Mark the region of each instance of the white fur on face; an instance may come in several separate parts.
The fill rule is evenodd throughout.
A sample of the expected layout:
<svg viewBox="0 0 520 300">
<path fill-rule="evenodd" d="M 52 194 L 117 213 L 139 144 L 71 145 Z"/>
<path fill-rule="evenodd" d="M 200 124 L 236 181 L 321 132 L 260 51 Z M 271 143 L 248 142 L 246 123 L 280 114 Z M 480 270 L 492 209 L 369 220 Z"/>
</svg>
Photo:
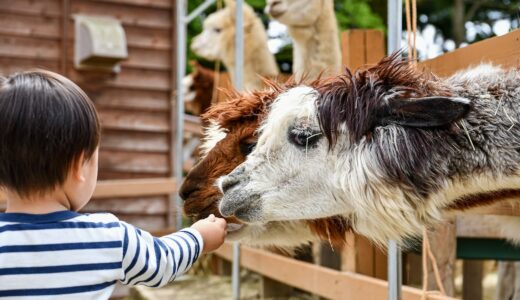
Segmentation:
<svg viewBox="0 0 520 300">
<path fill-rule="evenodd" d="M 234 232 L 227 233 L 226 240 L 231 241 L 239 241 L 244 244 L 263 247 L 274 246 L 284 248 L 296 247 L 304 244 L 308 242 L 317 240 L 317 237 L 312 234 L 307 224 L 303 221 L 294 221 L 290 222 L 271 222 L 263 224 L 253 224 L 255 225 L 246 224 L 240 229 Z M 226 130 L 222 129 L 216 121 L 212 120 L 209 125 L 205 130 L 204 141 L 201 147 L 202 157 L 206 156 L 216 145 L 220 141 L 225 138 L 227 134 Z"/>
<path fill-rule="evenodd" d="M 316 91 L 309 87 L 302 86 L 291 89 L 280 95 L 274 104 L 266 121 L 261 127 L 261 133 L 256 148 L 248 157 L 245 163 L 228 176 L 220 180 L 221 187 L 228 181 L 238 178 L 238 184 L 232 189 L 226 192 L 224 197 L 220 204 L 220 210 L 225 216 L 228 211 L 232 211 L 239 217 L 250 223 L 264 223 L 268 221 L 282 220 L 313 219 L 330 216 L 338 214 L 338 206 L 342 206 L 341 212 L 350 210 L 349 204 L 345 202 L 329 201 L 336 198 L 333 192 L 334 178 L 329 173 L 335 169 L 335 156 L 328 152 L 328 145 L 323 137 L 315 146 L 304 148 L 286 142 L 289 130 L 307 130 L 320 131 L 316 118 L 315 101 L 318 95 Z"/>
<path fill-rule="evenodd" d="M 320 15 L 323 5 L 322 1 L 314 0 L 267 0 L 265 12 L 281 23 L 294 26 L 308 26 L 314 24 Z"/>
<path fill-rule="evenodd" d="M 192 40 L 191 47 L 192 51 L 199 56 L 209 60 L 223 60 L 223 55 L 222 51 L 226 48 L 224 35 L 225 31 L 234 30 L 229 19 L 228 7 L 212 14 L 204 21 L 203 28 L 203 32 L 198 35 Z"/>
<path fill-rule="evenodd" d="M 185 76 L 182 81 L 182 86 L 181 90 L 184 96 L 184 102 L 190 102 L 194 100 L 196 95 L 196 92 L 191 90 L 191 88 L 193 84 L 193 77 L 190 73 L 190 75 Z"/>
</svg>

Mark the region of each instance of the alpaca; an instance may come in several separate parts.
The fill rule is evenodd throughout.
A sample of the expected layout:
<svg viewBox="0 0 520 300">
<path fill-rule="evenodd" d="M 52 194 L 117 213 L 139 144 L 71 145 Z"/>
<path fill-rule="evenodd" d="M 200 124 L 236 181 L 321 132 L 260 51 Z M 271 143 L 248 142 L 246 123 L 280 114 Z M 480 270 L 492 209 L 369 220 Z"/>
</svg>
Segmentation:
<svg viewBox="0 0 520 300">
<path fill-rule="evenodd" d="M 333 0 L 267 0 L 265 12 L 278 21 L 288 27 L 288 31 L 293 40 L 293 72 L 298 78 L 306 74 L 311 78 L 315 77 L 324 70 L 326 74 L 335 75 L 340 73 L 341 63 L 341 54 L 338 29 L 334 8 Z"/>
<path fill-rule="evenodd" d="M 199 163 L 187 174 L 179 192 L 184 201 L 184 210 L 187 215 L 196 219 L 201 219 L 211 214 L 221 216 L 218 210 L 218 203 L 222 195 L 214 183 L 218 178 L 229 173 L 236 167 L 243 162 L 255 146 L 257 137 L 255 133 L 260 123 L 267 114 L 270 105 L 283 90 L 296 85 L 294 81 L 290 80 L 282 87 L 272 82 L 268 84 L 272 89 L 250 93 L 243 93 L 233 92 L 228 95 L 230 100 L 213 105 L 207 113 L 202 116 L 202 122 L 209 125 L 204 132 L 205 136 L 201 151 L 202 157 Z M 345 233 L 349 228 L 347 223 L 341 218 L 333 217 L 325 219 L 304 221 L 270 222 L 265 224 L 253 225 L 244 224 L 233 218 L 228 218 L 229 232 L 226 239 L 257 246 L 274 246 L 286 248 L 297 246 L 320 239 L 331 242 L 334 246 L 341 246 L 345 241 Z M 309 84 L 317 87 L 319 80 Z"/>
<path fill-rule="evenodd" d="M 195 61 L 191 63 L 193 68 L 193 72 L 183 78 L 182 85 L 182 91 L 184 94 L 184 100 L 186 108 L 185 111 L 194 115 L 201 115 L 211 106 L 212 102 L 214 86 L 215 75 L 213 70 L 204 67 Z"/>
<path fill-rule="evenodd" d="M 458 73 L 447 79 L 441 79 L 421 71 L 394 55 L 384 59 L 370 68 L 332 78 L 318 87 L 300 86 L 289 89 L 277 97 L 259 130 L 258 143 L 245 162 L 217 181 L 224 194 L 219 205 L 220 213 L 227 218 L 232 216 L 249 225 L 258 225 L 276 221 L 305 220 L 323 218 L 339 214 L 347 220 L 352 229 L 381 245 L 392 239 L 402 242 L 405 238 L 418 236 L 423 228 L 441 220 L 443 213 L 491 204 L 499 200 L 510 200 L 520 195 L 520 157 L 520 127 L 516 122 L 520 117 L 520 70 L 505 70 L 489 65 L 483 65 Z M 504 227 L 513 228 L 520 226 L 520 218 L 509 218 Z M 512 239 L 520 240 L 517 229 Z"/>
<path fill-rule="evenodd" d="M 232 80 L 235 78 L 235 17 L 236 3 L 232 0 L 225 0 L 226 7 L 208 16 L 203 25 L 204 29 L 202 33 L 196 36 L 191 43 L 191 48 L 196 54 L 209 60 L 221 60 L 228 71 Z M 243 12 L 244 16 L 244 65 L 243 75 L 244 81 L 244 89 L 249 90 L 258 89 L 262 88 L 262 81 L 259 75 L 266 77 L 275 77 L 280 73 L 273 54 L 269 50 L 267 46 L 267 33 L 261 21 L 255 14 L 252 8 L 244 2 Z"/>
</svg>

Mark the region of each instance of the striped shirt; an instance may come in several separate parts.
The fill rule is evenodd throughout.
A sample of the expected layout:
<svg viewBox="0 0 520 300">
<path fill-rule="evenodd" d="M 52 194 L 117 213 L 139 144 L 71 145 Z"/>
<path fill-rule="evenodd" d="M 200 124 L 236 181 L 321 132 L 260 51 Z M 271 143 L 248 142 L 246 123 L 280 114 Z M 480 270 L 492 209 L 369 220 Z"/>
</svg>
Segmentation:
<svg viewBox="0 0 520 300">
<path fill-rule="evenodd" d="M 80 214 L 69 210 L 40 215 L 19 213 L 0 213 L 0 299 L 18 299 L 22 298 L 49 299 L 109 299 L 117 281 L 129 285 L 145 285 L 153 287 L 159 287 L 175 279 L 175 277 L 189 269 L 199 255 L 203 247 L 203 241 L 200 233 L 190 228 L 159 238 L 154 238 L 148 233 L 117 219 L 114 215 L 105 213 L 89 214 Z"/>
</svg>

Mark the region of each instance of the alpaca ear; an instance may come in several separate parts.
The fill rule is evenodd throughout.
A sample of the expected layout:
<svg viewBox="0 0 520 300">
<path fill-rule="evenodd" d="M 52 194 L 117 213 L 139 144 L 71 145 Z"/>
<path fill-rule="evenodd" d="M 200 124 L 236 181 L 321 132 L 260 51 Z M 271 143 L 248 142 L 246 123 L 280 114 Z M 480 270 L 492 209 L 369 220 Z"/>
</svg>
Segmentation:
<svg viewBox="0 0 520 300">
<path fill-rule="evenodd" d="M 226 7 L 227 7 L 234 13 L 236 6 L 236 1 L 234 0 L 224 0 L 224 3 Z"/>
<path fill-rule="evenodd" d="M 433 96 L 433 97 L 402 99 L 390 99 L 388 105 L 382 108 L 379 115 L 379 121 L 380 125 L 396 124 L 404 126 L 425 128 L 432 127 L 436 127 L 448 125 L 462 118 L 469 110 L 471 106 L 470 101 L 464 98 Z"/>
</svg>

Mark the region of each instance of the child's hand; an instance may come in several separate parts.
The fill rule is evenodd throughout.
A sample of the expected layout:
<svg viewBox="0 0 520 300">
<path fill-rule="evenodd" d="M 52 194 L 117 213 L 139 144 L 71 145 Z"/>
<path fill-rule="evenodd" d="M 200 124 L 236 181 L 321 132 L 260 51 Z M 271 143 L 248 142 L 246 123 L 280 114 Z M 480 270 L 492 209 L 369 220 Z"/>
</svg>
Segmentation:
<svg viewBox="0 0 520 300">
<path fill-rule="evenodd" d="M 220 247 L 223 243 L 226 235 L 226 226 L 227 224 L 224 218 L 217 218 L 212 214 L 205 219 L 203 219 L 198 221 L 191 226 L 191 228 L 196 229 L 201 235 L 204 241 L 204 247 L 203 252 L 210 252 L 215 250 Z"/>
</svg>

